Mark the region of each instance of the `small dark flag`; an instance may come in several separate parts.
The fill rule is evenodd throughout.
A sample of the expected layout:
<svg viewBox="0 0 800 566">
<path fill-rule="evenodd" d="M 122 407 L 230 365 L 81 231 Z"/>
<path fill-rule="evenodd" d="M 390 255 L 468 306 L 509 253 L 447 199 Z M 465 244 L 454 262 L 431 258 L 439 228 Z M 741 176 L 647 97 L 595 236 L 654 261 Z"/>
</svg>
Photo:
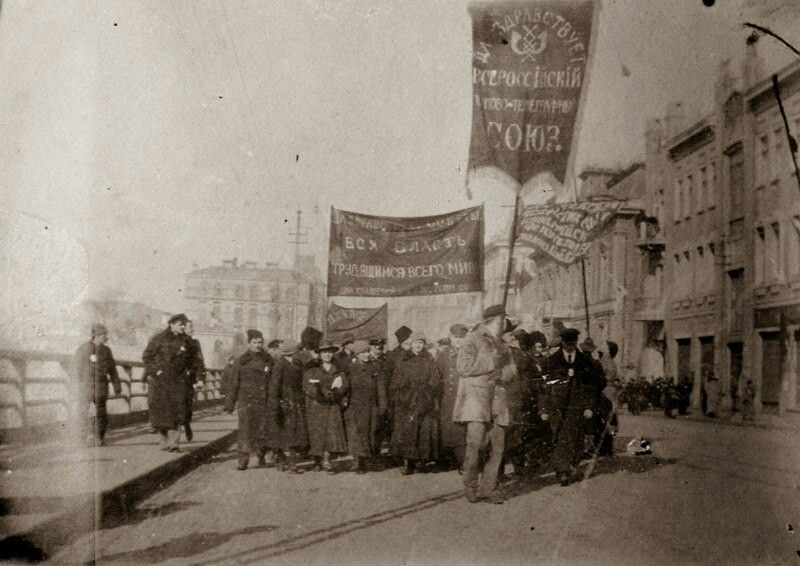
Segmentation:
<svg viewBox="0 0 800 566">
<path fill-rule="evenodd" d="M 630 71 L 624 63 L 622 63 L 621 66 L 622 75 L 625 77 L 626 77 L 630 76 L 631 72 Z"/>
</svg>

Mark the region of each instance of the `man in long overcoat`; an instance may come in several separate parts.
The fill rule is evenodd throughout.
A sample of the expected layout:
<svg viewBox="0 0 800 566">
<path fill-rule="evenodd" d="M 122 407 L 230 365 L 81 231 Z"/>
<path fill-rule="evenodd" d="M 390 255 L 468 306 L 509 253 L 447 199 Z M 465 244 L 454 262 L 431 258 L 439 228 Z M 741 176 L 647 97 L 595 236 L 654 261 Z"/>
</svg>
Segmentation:
<svg viewBox="0 0 800 566">
<path fill-rule="evenodd" d="M 386 391 L 382 363 L 371 356 L 370 347 L 366 341 L 358 340 L 352 345 L 352 352 L 357 358 L 350 365 L 348 376 L 349 386 L 347 406 L 344 413 L 349 451 L 355 461 L 355 471 L 360 474 L 367 473 L 367 460 L 379 455 L 380 449 L 377 433 L 380 419 L 386 411 Z"/>
<path fill-rule="evenodd" d="M 384 421 L 381 434 L 383 438 L 388 439 L 390 445 L 397 417 L 394 399 L 394 390 L 393 381 L 396 368 L 401 359 L 410 351 L 411 345 L 410 337 L 413 331 L 408 327 L 404 325 L 397 329 L 394 333 L 398 343 L 396 347 L 387 353 L 384 359 L 385 368 L 387 379 L 387 415 Z"/>
<path fill-rule="evenodd" d="M 148 383 L 148 409 L 152 428 L 161 435 L 161 446 L 163 450 L 179 451 L 180 426 L 185 422 L 186 410 L 185 379 L 186 373 L 195 362 L 193 358 L 192 349 L 184 332 L 187 318 L 183 313 L 170 317 L 166 329 L 152 337 L 142 355 L 142 359 L 145 365 L 145 373 Z"/>
<path fill-rule="evenodd" d="M 457 370 L 460 377 L 453 413 L 453 422 L 466 423 L 466 442 L 464 466 L 465 497 L 472 503 L 483 501 L 498 504 L 503 503 L 504 498 L 497 488 L 497 479 L 504 453 L 505 428 L 509 425 L 508 415 L 500 412 L 494 398 L 496 383 L 508 383 L 516 377 L 516 370 L 508 348 L 499 337 L 501 326 L 505 318 L 505 308 L 501 305 L 493 305 L 483 311 L 483 323 L 468 334 L 457 356 Z M 479 482 L 480 464 L 480 452 L 487 442 L 491 445 L 490 457 L 485 464 Z"/>
<path fill-rule="evenodd" d="M 545 366 L 545 379 L 547 386 L 548 399 L 546 408 L 541 411 L 542 419 L 549 420 L 553 435 L 554 449 L 552 457 L 552 463 L 562 485 L 569 485 L 575 478 L 577 466 L 584 452 L 584 443 L 588 420 L 593 418 L 593 413 L 595 393 L 600 387 L 601 378 L 592 359 L 577 348 L 579 330 L 568 328 L 561 333 L 561 347 L 548 357 Z"/>
<path fill-rule="evenodd" d="M 392 440 L 392 450 L 395 455 L 404 459 L 403 475 L 413 474 L 417 462 L 423 466 L 439 459 L 439 400 L 441 396 L 441 377 L 438 366 L 426 347 L 426 337 L 420 332 L 415 332 L 410 335 L 411 349 L 401 359 L 395 367 L 392 384 L 395 407 L 395 419 Z"/>
<path fill-rule="evenodd" d="M 193 404 L 195 396 L 195 384 L 205 382 L 205 366 L 204 359 L 200 342 L 193 335 L 193 322 L 188 319 L 185 328 L 185 333 L 187 337 L 187 342 L 191 346 L 193 362 L 187 371 L 185 379 L 185 391 L 186 413 L 184 427 L 187 441 L 191 442 L 193 438 L 193 432 L 191 427 L 191 423 L 193 415 Z"/>
<path fill-rule="evenodd" d="M 278 453 L 283 455 L 283 461 L 279 463 L 280 467 L 292 473 L 302 473 L 303 469 L 297 466 L 300 455 L 306 452 L 309 443 L 305 410 L 305 398 L 303 390 L 303 365 L 296 355 L 301 345 L 295 343 L 287 342 L 280 345 L 271 378 L 267 413 L 270 419 L 270 427 L 274 427 L 268 435 L 271 447 Z"/>
<path fill-rule="evenodd" d="M 456 366 L 458 352 L 462 345 L 469 328 L 460 323 L 450 326 L 450 345 L 442 348 L 437 354 L 436 358 L 442 378 L 442 391 L 440 417 L 441 437 L 441 443 L 444 458 L 448 459 L 450 464 L 454 464 L 459 468 L 463 467 L 466 432 L 463 423 L 453 422 L 453 409 L 455 404 L 459 381 L 459 376 Z"/>
<path fill-rule="evenodd" d="M 319 363 L 306 370 L 303 377 L 303 388 L 306 400 L 306 414 L 309 438 L 309 453 L 315 460 L 315 470 L 323 470 L 334 474 L 331 458 L 347 451 L 347 444 L 342 409 L 347 393 L 347 379 L 344 373 L 331 361 L 338 347 L 330 341 L 323 341 L 318 348 Z"/>
<path fill-rule="evenodd" d="M 259 466 L 266 466 L 265 456 L 268 445 L 267 441 L 268 419 L 267 407 L 269 383 L 273 367 L 273 359 L 263 350 L 263 334 L 256 330 L 247 330 L 248 349 L 237 361 L 234 367 L 229 393 L 225 399 L 225 411 L 231 413 L 238 406 L 238 428 L 237 443 L 238 455 L 237 470 L 247 470 L 251 454 L 257 456 Z"/>
<path fill-rule="evenodd" d="M 108 337 L 108 330 L 101 324 L 92 325 L 90 340 L 81 345 L 75 352 L 73 365 L 75 376 L 79 391 L 79 413 L 81 437 L 89 441 L 94 433 L 94 444 L 105 445 L 105 435 L 108 423 L 107 410 L 108 386 L 111 383 L 117 396 L 121 393 L 121 384 L 112 351 L 106 344 Z M 84 415 L 86 410 L 90 409 L 91 403 L 95 406 L 94 417 L 87 420 Z"/>
</svg>

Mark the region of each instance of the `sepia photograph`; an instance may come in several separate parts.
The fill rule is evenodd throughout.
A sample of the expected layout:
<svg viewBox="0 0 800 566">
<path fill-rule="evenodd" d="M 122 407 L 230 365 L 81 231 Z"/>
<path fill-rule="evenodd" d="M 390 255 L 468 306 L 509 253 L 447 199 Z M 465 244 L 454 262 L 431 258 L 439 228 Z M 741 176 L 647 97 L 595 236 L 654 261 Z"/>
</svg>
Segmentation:
<svg viewBox="0 0 800 566">
<path fill-rule="evenodd" d="M 800 565 L 800 1 L 782 0 L 0 0 L 0 563 L 90 565 L 550 565 Z"/>
</svg>

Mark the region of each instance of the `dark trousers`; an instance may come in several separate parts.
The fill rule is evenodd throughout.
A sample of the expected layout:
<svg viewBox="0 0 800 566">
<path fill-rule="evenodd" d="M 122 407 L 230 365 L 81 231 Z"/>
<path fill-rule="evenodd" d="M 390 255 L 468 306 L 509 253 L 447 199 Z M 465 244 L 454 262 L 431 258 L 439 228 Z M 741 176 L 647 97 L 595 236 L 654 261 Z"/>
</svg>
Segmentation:
<svg viewBox="0 0 800 566">
<path fill-rule="evenodd" d="M 96 438 L 100 440 L 104 439 L 108 426 L 107 399 L 103 397 L 93 399 L 96 409 L 96 413 L 94 417 L 89 417 L 84 421 L 82 435 L 85 437 L 94 434 Z"/>
</svg>

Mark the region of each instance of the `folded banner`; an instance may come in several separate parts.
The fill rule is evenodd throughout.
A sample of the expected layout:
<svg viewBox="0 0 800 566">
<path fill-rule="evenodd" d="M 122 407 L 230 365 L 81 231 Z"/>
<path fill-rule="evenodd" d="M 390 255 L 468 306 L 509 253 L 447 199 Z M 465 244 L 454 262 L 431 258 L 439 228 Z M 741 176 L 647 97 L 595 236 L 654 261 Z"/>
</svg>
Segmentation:
<svg viewBox="0 0 800 566">
<path fill-rule="evenodd" d="M 617 200 L 605 199 L 558 205 L 540 206 L 528 206 L 521 210 L 518 223 L 517 244 L 533 247 L 537 253 L 543 253 L 564 264 L 569 264 L 587 253 L 593 236 L 599 230 L 612 218 L 624 202 Z"/>
<path fill-rule="evenodd" d="M 593 0 L 513 0 L 475 3 L 470 9 L 473 26 L 473 115 L 469 162 L 470 170 L 485 168 L 498 173 L 514 187 L 521 186 L 539 174 L 551 175 L 563 185 L 570 156 L 579 106 L 586 78 L 594 5 Z"/>
<path fill-rule="evenodd" d="M 371 216 L 332 208 L 329 247 L 328 296 L 410 296 L 483 291 L 483 206 L 478 206 L 438 216 L 406 218 Z"/>
<path fill-rule="evenodd" d="M 375 308 L 346 308 L 332 303 L 328 309 L 327 318 L 327 336 L 335 341 L 351 334 L 355 340 L 369 340 L 373 338 L 386 338 L 388 331 L 388 306 L 385 302 L 382 306 Z"/>
</svg>

